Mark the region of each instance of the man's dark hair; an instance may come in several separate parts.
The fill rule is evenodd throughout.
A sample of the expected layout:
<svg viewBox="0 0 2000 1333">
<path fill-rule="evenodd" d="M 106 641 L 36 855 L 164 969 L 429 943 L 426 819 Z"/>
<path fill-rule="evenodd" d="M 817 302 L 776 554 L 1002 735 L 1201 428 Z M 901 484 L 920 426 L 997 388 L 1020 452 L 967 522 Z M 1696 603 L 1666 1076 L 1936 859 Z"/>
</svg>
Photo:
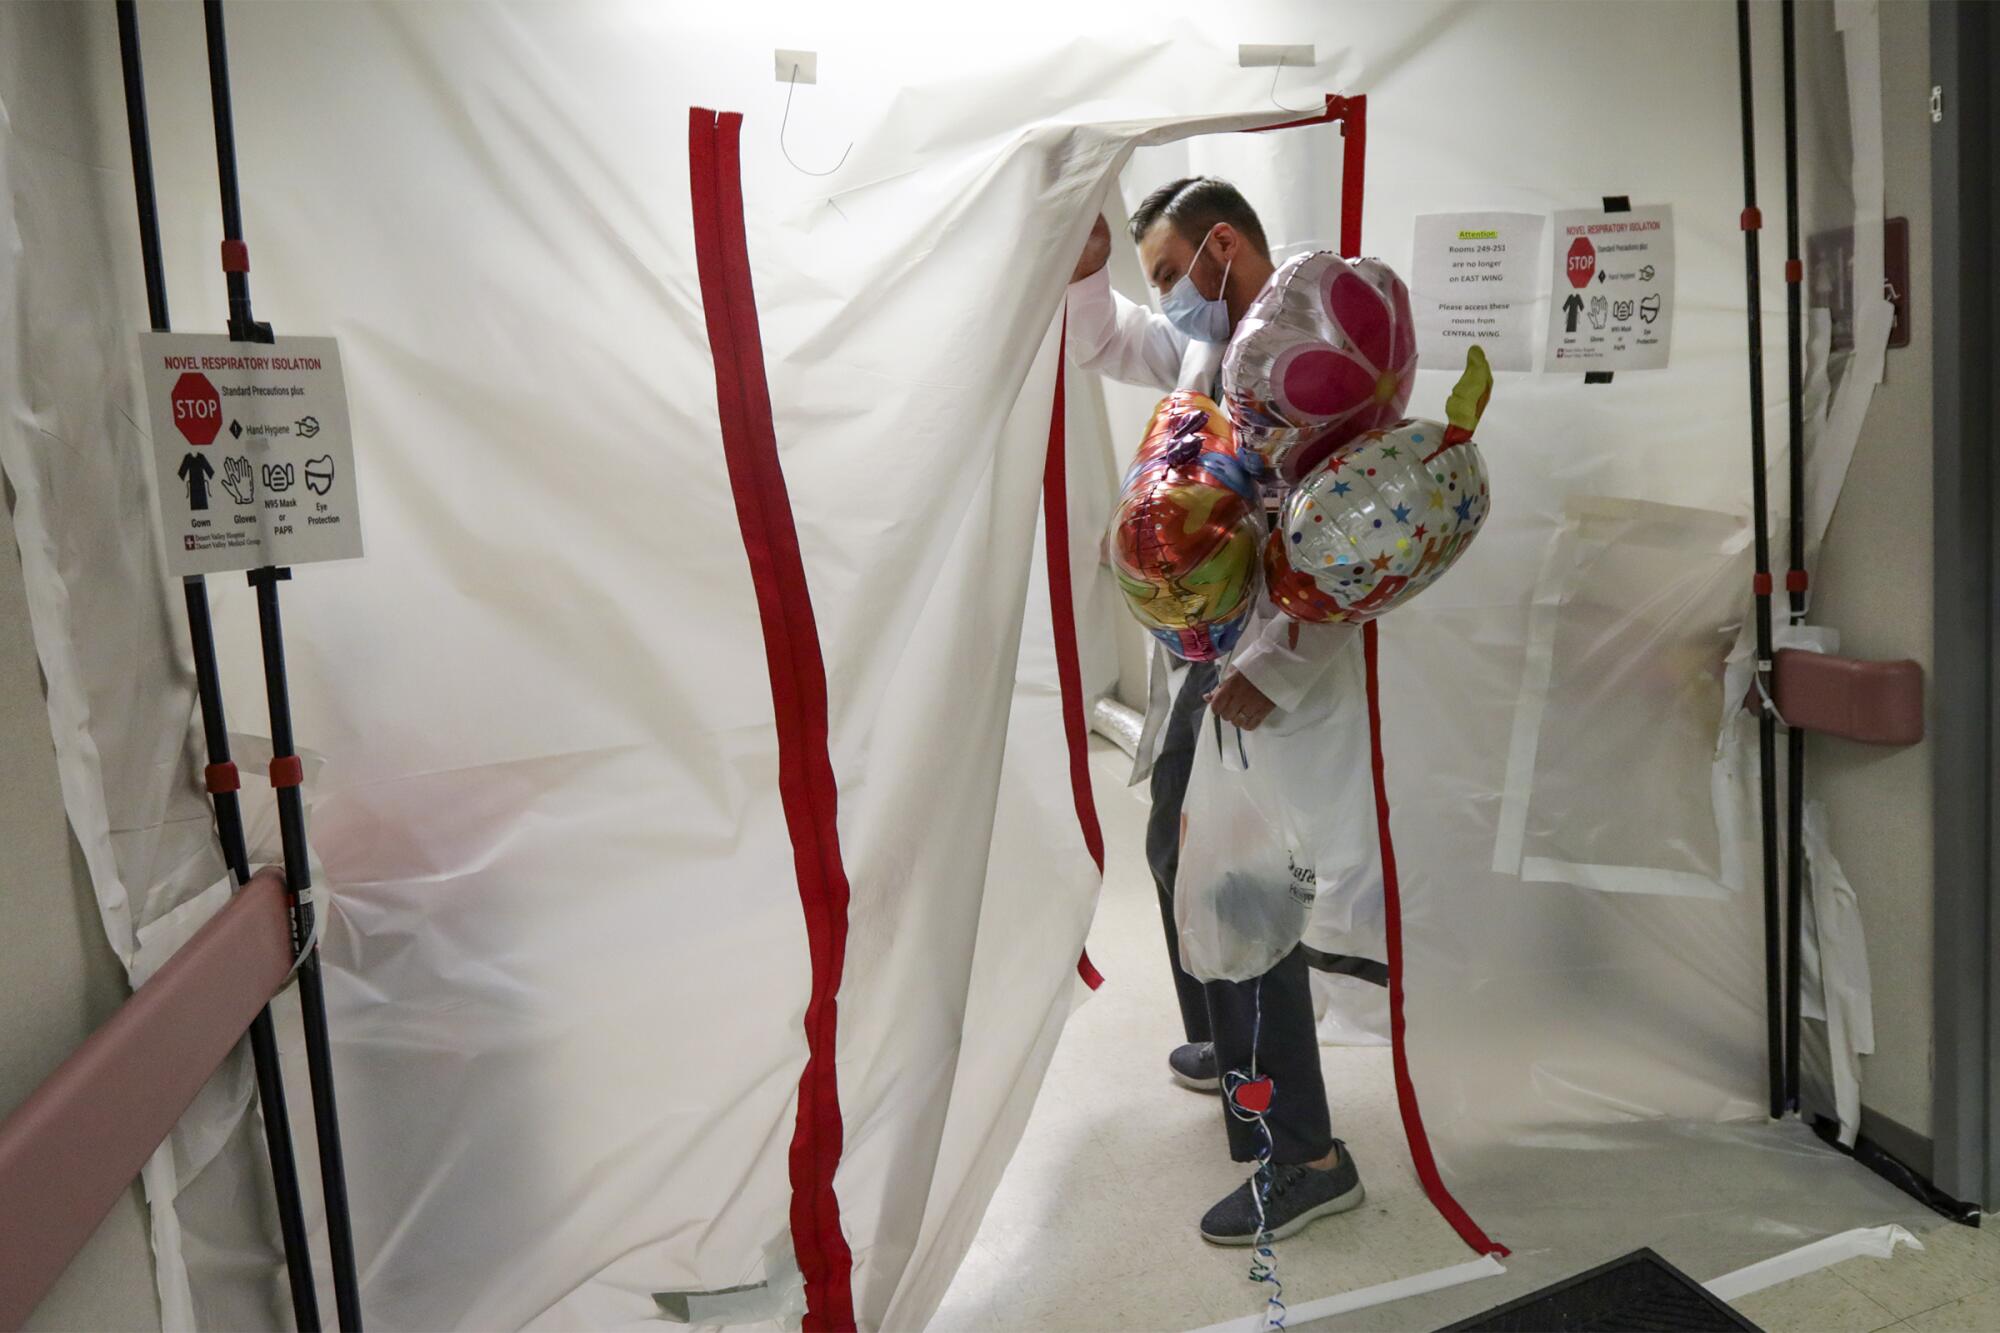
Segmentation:
<svg viewBox="0 0 2000 1333">
<path fill-rule="evenodd" d="M 1160 220 L 1168 220 L 1191 245 L 1198 245 L 1216 224 L 1227 223 L 1248 240 L 1258 253 L 1269 258 L 1266 238 L 1257 214 L 1241 193 L 1230 183 L 1213 177 L 1197 176 L 1171 181 L 1148 194 L 1131 217 L 1130 228 L 1133 240 L 1137 242 Z"/>
</svg>

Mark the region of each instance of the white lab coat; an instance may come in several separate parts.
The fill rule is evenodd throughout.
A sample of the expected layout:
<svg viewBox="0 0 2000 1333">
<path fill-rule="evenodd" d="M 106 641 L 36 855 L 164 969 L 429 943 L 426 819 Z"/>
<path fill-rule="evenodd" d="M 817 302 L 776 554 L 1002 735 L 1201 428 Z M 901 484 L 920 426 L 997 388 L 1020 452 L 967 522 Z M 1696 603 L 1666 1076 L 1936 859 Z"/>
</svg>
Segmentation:
<svg viewBox="0 0 2000 1333">
<path fill-rule="evenodd" d="M 1265 724 L 1271 745 L 1293 736 L 1301 755 L 1286 768 L 1314 774 L 1301 793 L 1314 827 L 1321 830 L 1316 864 L 1319 892 L 1304 943 L 1325 953 L 1383 960 L 1381 888 L 1361 629 L 1353 624 L 1306 624 L 1289 619 L 1261 598 L 1229 663 L 1272 701 L 1276 711 Z M 1162 316 L 1117 294 L 1103 269 L 1067 288 L 1068 354 L 1078 367 L 1123 382 L 1169 390 L 1183 387 L 1214 396 L 1224 347 L 1189 339 Z M 1152 651 L 1148 707 L 1131 781 L 1137 784 L 1150 774 L 1171 699 L 1185 669 L 1155 642 Z"/>
</svg>

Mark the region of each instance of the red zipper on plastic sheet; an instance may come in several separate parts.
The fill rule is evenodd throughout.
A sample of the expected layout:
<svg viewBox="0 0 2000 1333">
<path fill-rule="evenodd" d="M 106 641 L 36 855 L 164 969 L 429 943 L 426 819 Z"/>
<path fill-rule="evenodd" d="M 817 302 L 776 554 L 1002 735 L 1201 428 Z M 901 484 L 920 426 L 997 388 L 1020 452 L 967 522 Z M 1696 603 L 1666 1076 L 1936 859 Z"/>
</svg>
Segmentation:
<svg viewBox="0 0 2000 1333">
<path fill-rule="evenodd" d="M 1085 714 L 1071 572 L 1068 520 L 1065 411 L 1066 314 L 1058 344 L 1057 369 L 1043 485 L 1045 554 L 1063 722 L 1068 751 L 1072 794 L 1081 834 L 1101 878 L 1105 865 L 1104 844 L 1088 770 L 1088 726 Z M 1077 962 L 1078 975 L 1092 991 L 1102 986 L 1103 979 L 1085 950 Z"/>
<path fill-rule="evenodd" d="M 1467 1245 L 1478 1253 L 1505 1256 L 1510 1251 L 1488 1237 L 1444 1185 L 1422 1119 L 1407 1055 L 1400 887 L 1391 827 L 1381 726 L 1378 663 L 1378 622 L 1370 621 L 1363 626 L 1371 763 L 1384 887 L 1393 1063 L 1399 1109 L 1415 1169 L 1433 1206 Z M 1339 98 L 1329 94 L 1325 119 L 1340 118 L 1343 123 L 1343 160 L 1340 217 L 1340 254 L 1349 260 L 1361 257 L 1361 220 L 1365 181 L 1366 97 Z"/>
<path fill-rule="evenodd" d="M 718 410 L 727 472 L 753 581 L 766 652 L 779 746 L 779 782 L 809 943 L 811 986 L 805 1021 L 808 1055 L 798 1086 L 798 1111 L 789 1155 L 791 1234 L 807 1297 L 806 1330 L 854 1330 L 851 1251 L 843 1234 L 834 1183 L 844 1136 L 835 1065 L 838 994 L 845 960 L 849 894 L 836 828 L 837 792 L 828 749 L 828 708 L 825 672 L 790 502 L 778 455 L 746 243 L 739 150 L 740 115 L 691 107 L 689 129 L 692 208 L 699 280 L 716 375 Z"/>
<path fill-rule="evenodd" d="M 1391 832 L 1380 718 L 1378 659 L 1378 622 L 1370 621 L 1363 628 L 1371 760 L 1384 883 L 1393 1063 L 1398 1103 L 1415 1169 L 1432 1204 L 1467 1245 L 1479 1253 L 1505 1257 L 1510 1250 L 1491 1240 L 1458 1202 L 1442 1181 L 1422 1120 L 1407 1055 L 1405 1036 L 1404 979 L 1400 887 Z"/>
</svg>

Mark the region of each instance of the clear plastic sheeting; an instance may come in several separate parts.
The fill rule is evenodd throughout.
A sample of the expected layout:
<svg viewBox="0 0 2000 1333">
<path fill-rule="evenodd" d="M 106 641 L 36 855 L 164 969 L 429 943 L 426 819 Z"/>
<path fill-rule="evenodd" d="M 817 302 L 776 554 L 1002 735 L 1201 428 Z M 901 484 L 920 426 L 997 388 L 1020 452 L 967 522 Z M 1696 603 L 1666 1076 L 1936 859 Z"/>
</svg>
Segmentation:
<svg viewBox="0 0 2000 1333">
<path fill-rule="evenodd" d="M 1895 1220 L 1896 1195 L 1788 1128 L 1749 1124 L 1763 1105 L 1761 929 L 1755 894 L 1612 893 L 1493 869 L 1543 567 L 1580 501 L 1674 506 L 1700 519 L 1612 522 L 1548 629 L 1553 696 L 1544 708 L 1521 848 L 1547 860 L 1702 875 L 1740 854 L 1693 759 L 1713 741 L 1722 632 L 1745 612 L 1724 547 L 1747 516 L 1734 22 L 1727 5 L 1138 4 L 1085 13 L 1053 0 L 951 16 L 930 5 L 684 7 L 603 3 L 229 5 L 230 51 L 257 314 L 279 330 L 340 338 L 365 501 L 366 560 L 304 569 L 283 591 L 297 733 L 326 760 L 306 785 L 325 892 L 325 960 L 364 1301 L 374 1328 L 609 1328 L 658 1318 L 657 1296 L 779 1282 L 811 963 L 785 822 L 760 624 L 722 463 L 689 213 L 688 107 L 741 109 L 748 245 L 780 448 L 827 672 L 841 847 L 853 892 L 835 1046 L 844 1146 L 835 1182 L 861 1325 L 920 1328 L 965 1253 L 1069 1014 L 1095 885 L 1067 775 L 1037 530 L 1062 289 L 1094 214 L 1189 168 L 1237 178 L 1287 250 L 1334 239 L 1339 132 L 1234 133 L 1278 119 L 1269 72 L 1235 65 L 1246 26 L 1316 45 L 1316 68 L 1283 70 L 1278 102 L 1301 107 L 1327 89 L 1370 97 L 1364 249 L 1406 273 L 1415 215 L 1470 208 L 1551 212 L 1618 193 L 1675 207 L 1678 305 L 1671 368 L 1587 387 L 1574 375 L 1502 375 L 1480 433 L 1495 510 L 1471 557 L 1380 628 L 1384 761 L 1401 874 L 1408 1065 L 1448 1184 L 1499 1241 L 1580 1261 L 1632 1228 L 1690 1239 L 1674 1260 L 1702 1277 L 1835 1229 Z M 106 6 L 0 5 L 0 436 L 66 802 L 111 945 L 135 973 L 200 913 L 223 875 L 206 814 L 180 598 L 158 561 L 132 338 L 143 310 L 112 14 Z M 167 1327 L 275 1327 L 284 1301 L 249 1078 L 232 1064 L 147 1173 Z M 211 332 L 225 321 L 201 23 L 192 6 L 141 6 L 174 323 Z M 1070 552 L 1088 699 L 1120 675 L 1116 595 L 1094 559 L 1116 476 L 1156 395 L 1075 385 L 1069 399 Z M 1848 98 L 1829 5 L 1800 5 L 1806 124 L 1854 146 L 1852 168 L 1808 139 L 1815 198 L 1862 206 L 1868 96 Z M 260 727 L 256 622 L 240 579 L 210 583 L 234 725 Z M 1759 6 L 1764 192 L 1778 198 L 1776 11 Z M 821 82 L 792 89 L 771 78 L 774 47 L 817 49 Z M 1639 768 L 1661 797 L 1641 838 L 1617 787 Z M 288 1049 L 296 1137 L 312 1179 L 303 1072 Z M 268 799 L 251 783 L 253 855 L 275 855 Z M 1413 402 L 1443 402 L 1458 367 L 1421 369 Z M 1669 602 L 1631 604 L 1649 570 L 1668 577 Z M 1872 9 L 1843 4 L 1848 41 L 1865 44 Z M 1766 365 L 1783 364 L 1783 324 L 1766 318 Z M 1766 310 L 1783 308 L 1781 266 L 1767 263 Z M 1126 254 L 1113 277 L 1144 299 Z"/>
<path fill-rule="evenodd" d="M 1637 501 L 1587 497 L 1571 500 L 1536 585 L 1493 858 L 1495 871 L 1610 891 L 1720 897 L 1741 884 L 1741 867 L 1724 854 L 1740 843 L 1734 790 L 1723 786 L 1711 810 L 1710 778 L 1715 754 L 1706 727 L 1722 705 L 1724 650 L 1739 629 L 1750 564 L 1750 529 L 1738 516 Z M 1603 775 L 1623 768 L 1619 782 L 1606 782 Z"/>
<path fill-rule="evenodd" d="M 1386 987 L 1377 981 L 1346 974 L 1315 969 L 1310 979 L 1319 1037 L 1322 1044 L 1337 1046 L 1385 1046 L 1391 1044 L 1389 1007 Z"/>
<path fill-rule="evenodd" d="M 1710 1293 L 1730 1302 L 1850 1258 L 1866 1257 L 1881 1260 L 1891 1259 L 1900 1244 L 1920 1251 L 1926 1247 L 1909 1231 L 1902 1226 L 1890 1225 L 1844 1231 L 1704 1283 Z"/>
</svg>

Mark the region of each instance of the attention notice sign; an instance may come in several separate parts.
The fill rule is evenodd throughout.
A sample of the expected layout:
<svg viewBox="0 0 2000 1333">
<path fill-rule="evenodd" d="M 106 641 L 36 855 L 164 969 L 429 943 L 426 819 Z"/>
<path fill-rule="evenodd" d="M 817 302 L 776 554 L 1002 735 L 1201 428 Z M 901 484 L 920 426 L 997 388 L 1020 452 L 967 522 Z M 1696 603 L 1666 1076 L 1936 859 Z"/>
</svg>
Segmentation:
<svg viewBox="0 0 2000 1333">
<path fill-rule="evenodd" d="M 285 338 L 269 344 L 234 342 L 222 336 L 152 332 L 140 336 L 167 568 L 175 576 L 360 557 L 363 551 L 347 404 L 336 341 L 331 338 Z"/>
<path fill-rule="evenodd" d="M 1546 218 L 1538 214 L 1488 212 L 1419 215 L 1415 220 L 1411 290 L 1420 364 L 1454 373 L 1464 365 L 1469 346 L 1479 344 L 1495 371 L 1532 371 L 1535 339 L 1534 311 Z"/>
</svg>

